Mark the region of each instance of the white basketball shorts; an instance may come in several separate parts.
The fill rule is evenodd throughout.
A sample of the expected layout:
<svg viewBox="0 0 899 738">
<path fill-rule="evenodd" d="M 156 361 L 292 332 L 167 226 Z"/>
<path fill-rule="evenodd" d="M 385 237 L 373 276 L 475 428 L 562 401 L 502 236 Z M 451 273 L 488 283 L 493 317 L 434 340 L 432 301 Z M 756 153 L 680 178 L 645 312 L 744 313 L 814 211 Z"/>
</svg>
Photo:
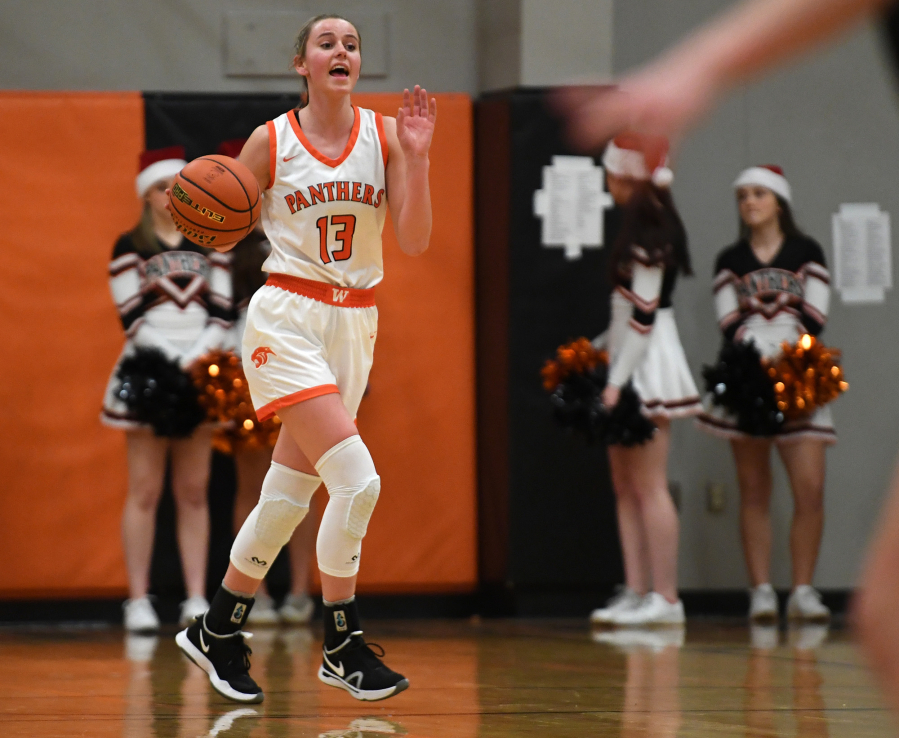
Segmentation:
<svg viewBox="0 0 899 738">
<path fill-rule="evenodd" d="M 350 289 L 282 274 L 272 274 L 265 285 L 256 292 L 250 302 L 242 345 L 242 360 L 256 414 L 260 421 L 270 418 L 282 408 L 329 393 L 339 393 L 348 412 L 354 420 L 367 385 L 376 340 L 378 314 L 374 302 L 374 289 Z"/>
</svg>

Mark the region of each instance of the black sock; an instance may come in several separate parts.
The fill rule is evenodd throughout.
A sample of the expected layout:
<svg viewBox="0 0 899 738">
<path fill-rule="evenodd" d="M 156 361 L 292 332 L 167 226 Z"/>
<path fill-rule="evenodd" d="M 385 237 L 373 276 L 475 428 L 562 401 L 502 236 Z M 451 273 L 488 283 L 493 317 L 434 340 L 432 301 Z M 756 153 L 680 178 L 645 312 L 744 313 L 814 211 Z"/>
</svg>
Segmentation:
<svg viewBox="0 0 899 738">
<path fill-rule="evenodd" d="M 342 644 L 352 633 L 362 631 L 357 604 L 354 596 L 346 600 L 330 603 L 323 600 L 324 640 L 326 649 L 332 650 Z"/>
<path fill-rule="evenodd" d="M 238 632 L 244 624 L 255 600 L 253 597 L 233 593 L 222 585 L 215 593 L 205 619 L 206 628 L 212 633 L 219 635 L 227 635 Z"/>
</svg>

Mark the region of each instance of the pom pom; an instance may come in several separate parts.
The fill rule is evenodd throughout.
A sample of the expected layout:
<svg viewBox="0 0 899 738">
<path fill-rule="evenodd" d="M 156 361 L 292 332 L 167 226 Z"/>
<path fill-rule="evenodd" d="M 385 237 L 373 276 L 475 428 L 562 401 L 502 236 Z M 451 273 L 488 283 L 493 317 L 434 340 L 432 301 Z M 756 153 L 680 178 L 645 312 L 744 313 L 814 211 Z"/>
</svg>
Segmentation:
<svg viewBox="0 0 899 738">
<path fill-rule="evenodd" d="M 658 427 L 641 412 L 642 401 L 630 382 L 621 389 L 618 402 L 610 412 L 604 408 L 600 420 L 603 441 L 608 445 L 621 445 L 627 447 L 637 446 L 651 440 Z"/>
<path fill-rule="evenodd" d="M 774 390 L 757 348 L 752 342 L 741 343 L 725 341 L 715 365 L 703 367 L 703 375 L 707 391 L 711 393 L 713 404 L 720 406 L 736 417 L 738 429 L 752 436 L 771 436 L 781 431 L 785 418 L 784 414 L 778 409 Z"/>
<path fill-rule="evenodd" d="M 550 398 L 556 420 L 562 427 L 581 433 L 591 442 L 599 440 L 609 445 L 616 444 L 634 446 L 651 439 L 656 429 L 656 425 L 642 414 L 640 397 L 629 383 L 622 389 L 619 401 L 611 411 L 603 406 L 601 396 L 607 382 L 608 372 L 608 353 L 598 350 L 584 337 L 556 349 L 556 359 L 547 361 L 541 371 L 544 389 L 552 393 Z"/>
<path fill-rule="evenodd" d="M 280 420 L 276 417 L 260 423 L 255 413 L 241 361 L 233 352 L 216 350 L 202 357 L 192 366 L 192 378 L 199 394 L 199 400 L 206 413 L 207 419 L 222 426 L 214 434 L 213 445 L 216 450 L 228 454 L 247 449 L 273 448 L 280 430 Z"/>
<path fill-rule="evenodd" d="M 167 358 L 160 350 L 140 347 L 136 349 L 135 353 L 122 361 L 116 375 L 120 383 L 117 392 L 118 397 L 123 401 L 136 421 L 150 425 L 157 436 L 175 438 L 189 437 L 206 416 L 199 402 L 197 391 L 189 376 L 181 369 L 178 363 Z"/>
<path fill-rule="evenodd" d="M 669 188 L 673 182 L 674 177 L 673 172 L 668 166 L 661 166 L 654 170 L 651 178 L 654 185 L 661 188 Z"/>
<path fill-rule="evenodd" d="M 786 342 L 782 345 L 782 353 L 775 359 L 764 362 L 766 371 L 774 389 L 776 405 L 788 421 L 806 417 L 844 392 L 850 386 L 845 381 L 840 363 L 841 352 L 824 346 L 809 334 L 805 334 L 793 345 Z"/>
</svg>

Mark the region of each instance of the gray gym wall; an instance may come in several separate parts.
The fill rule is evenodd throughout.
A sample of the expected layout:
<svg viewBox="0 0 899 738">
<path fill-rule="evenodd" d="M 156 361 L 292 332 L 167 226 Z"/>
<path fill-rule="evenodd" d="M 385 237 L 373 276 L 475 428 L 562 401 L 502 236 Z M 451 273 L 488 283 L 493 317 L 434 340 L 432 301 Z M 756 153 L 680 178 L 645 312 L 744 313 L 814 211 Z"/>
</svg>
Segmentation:
<svg viewBox="0 0 899 738">
<path fill-rule="evenodd" d="M 365 16 L 374 28 L 366 58 L 380 58 L 380 76 L 365 76 L 360 91 L 394 90 L 419 82 L 436 91 L 477 92 L 509 86 L 553 84 L 577 75 L 619 73 L 648 58 L 728 4 L 723 0 L 618 0 L 581 0 L 385 0 L 376 4 L 359 0 L 296 3 L 279 0 L 78 0 L 3 0 L 0 18 L 0 87 L 7 89 L 85 89 L 185 91 L 290 91 L 298 88 L 291 76 L 227 76 L 228 43 L 242 42 L 242 68 L 273 63 L 270 46 L 250 26 L 228 30 L 228 13 L 259 13 L 260 29 L 282 21 L 289 38 L 308 15 L 327 10 Z M 730 183 L 741 168 L 754 163 L 781 163 L 791 181 L 798 221 L 832 255 L 830 216 L 842 202 L 877 202 L 890 213 L 899 213 L 895 166 L 899 158 L 897 99 L 874 32 L 866 27 L 829 50 L 729 98 L 683 145 L 676 162 L 675 193 L 690 235 L 696 278 L 683 281 L 675 298 L 682 338 L 698 382 L 702 364 L 713 360 L 719 341 L 709 290 L 715 253 L 734 238 L 736 218 Z M 899 396 L 890 383 L 899 355 L 893 326 L 899 325 L 899 299 L 893 290 L 881 306 L 845 306 L 835 294 L 825 341 L 842 349 L 851 391 L 833 405 L 840 441 L 828 454 L 825 536 L 816 581 L 821 587 L 844 588 L 854 585 L 868 538 L 877 519 L 899 441 Z M 675 425 L 669 477 L 681 487 L 681 585 L 685 588 L 730 588 L 747 583 L 738 536 L 735 472 L 727 443 L 700 433 L 684 420 Z M 775 537 L 773 580 L 779 587 L 789 585 L 788 530 L 792 503 L 778 463 L 773 510 Z M 717 515 L 706 511 L 707 483 L 725 484 L 725 510 Z"/>
<path fill-rule="evenodd" d="M 709 287 L 716 253 L 736 236 L 736 212 L 730 184 L 742 167 L 762 163 L 782 164 L 793 189 L 794 208 L 799 225 L 816 238 L 832 261 L 831 215 L 845 202 L 876 202 L 895 217 L 899 210 L 896 164 L 899 159 L 899 101 L 874 28 L 866 25 L 832 47 L 730 97 L 685 143 L 677 156 L 674 192 L 688 231 L 696 276 L 680 284 L 674 302 L 682 339 L 698 382 L 702 364 L 711 362 L 720 344 Z M 881 305 L 844 305 L 837 293 L 832 295 L 830 319 L 822 340 L 843 349 L 845 370 L 852 389 L 832 406 L 840 442 L 828 451 L 824 538 L 815 583 L 824 588 L 849 588 L 856 582 L 867 542 L 878 519 L 899 443 L 899 397 L 893 378 L 899 355 L 895 337 L 899 321 L 899 296 L 894 288 Z M 685 588 L 726 588 L 747 582 L 740 546 L 735 473 L 728 442 L 705 435 L 682 421 L 675 424 L 669 476 L 681 486 L 681 586 Z M 618 74 L 645 60 L 730 3 L 719 0 L 643 0 L 615 4 L 614 67 Z M 789 529 L 793 502 L 779 461 L 772 510 L 774 536 L 772 583 L 785 587 L 790 584 Z M 709 481 L 726 484 L 724 513 L 707 512 L 705 488 Z"/>
</svg>

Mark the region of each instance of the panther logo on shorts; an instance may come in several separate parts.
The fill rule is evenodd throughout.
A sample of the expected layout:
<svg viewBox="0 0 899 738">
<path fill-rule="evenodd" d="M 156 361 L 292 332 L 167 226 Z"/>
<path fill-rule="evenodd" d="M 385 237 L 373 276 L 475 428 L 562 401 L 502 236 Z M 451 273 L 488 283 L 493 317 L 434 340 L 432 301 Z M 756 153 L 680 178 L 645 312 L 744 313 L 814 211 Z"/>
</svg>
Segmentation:
<svg viewBox="0 0 899 738">
<path fill-rule="evenodd" d="M 269 355 L 276 355 L 275 352 L 268 347 L 263 346 L 254 350 L 251 356 L 251 359 L 258 370 L 260 368 L 267 363 Z"/>
</svg>

